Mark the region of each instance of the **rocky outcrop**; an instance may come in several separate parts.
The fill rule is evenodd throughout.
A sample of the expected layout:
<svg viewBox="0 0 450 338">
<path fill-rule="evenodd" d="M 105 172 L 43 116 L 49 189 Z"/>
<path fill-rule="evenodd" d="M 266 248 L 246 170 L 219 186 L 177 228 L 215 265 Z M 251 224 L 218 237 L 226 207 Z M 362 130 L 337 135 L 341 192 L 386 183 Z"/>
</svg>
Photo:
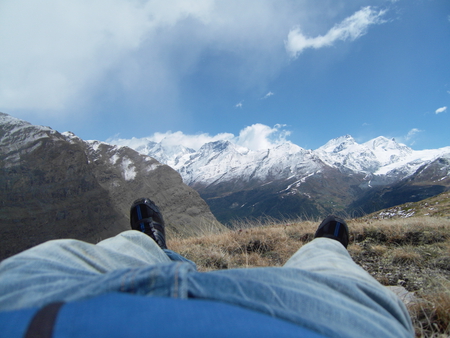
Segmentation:
<svg viewBox="0 0 450 338">
<path fill-rule="evenodd" d="M 0 259 L 4 258 L 50 239 L 65 238 L 74 238 L 94 243 L 129 229 L 129 208 L 134 199 L 141 197 L 149 197 L 157 203 L 163 213 L 167 226 L 168 236 L 188 236 L 224 228 L 217 221 L 197 192 L 185 185 L 177 172 L 152 158 L 138 153 L 130 148 L 114 146 L 98 142 L 86 142 L 70 133 L 60 133 L 47 127 L 34 126 L 28 123 L 5 114 L 0 113 Z"/>
</svg>

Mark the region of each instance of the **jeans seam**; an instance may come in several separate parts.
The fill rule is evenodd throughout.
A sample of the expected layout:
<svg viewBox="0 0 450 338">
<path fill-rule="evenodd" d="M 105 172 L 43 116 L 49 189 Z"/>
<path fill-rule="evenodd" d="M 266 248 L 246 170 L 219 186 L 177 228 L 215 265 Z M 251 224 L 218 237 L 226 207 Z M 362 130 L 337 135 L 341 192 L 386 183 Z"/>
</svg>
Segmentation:
<svg viewBox="0 0 450 338">
<path fill-rule="evenodd" d="M 179 283 L 178 278 L 179 280 L 179 269 L 180 263 L 177 263 L 175 267 L 174 282 L 174 293 L 173 297 L 176 298 L 178 298 L 178 293 Z"/>
<path fill-rule="evenodd" d="M 120 292 L 131 293 L 135 293 L 136 288 L 135 285 L 136 278 L 135 277 L 138 271 L 137 269 L 133 269 L 123 275 L 121 279 L 120 290 Z"/>
</svg>

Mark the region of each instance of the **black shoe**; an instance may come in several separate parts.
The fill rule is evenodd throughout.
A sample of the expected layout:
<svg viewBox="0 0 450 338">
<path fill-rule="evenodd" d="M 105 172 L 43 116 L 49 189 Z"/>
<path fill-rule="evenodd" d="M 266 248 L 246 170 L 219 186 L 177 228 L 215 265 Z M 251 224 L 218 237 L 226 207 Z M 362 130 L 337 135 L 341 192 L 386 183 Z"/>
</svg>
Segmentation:
<svg viewBox="0 0 450 338">
<path fill-rule="evenodd" d="M 131 228 L 134 230 L 141 231 L 149 236 L 158 244 L 161 249 L 167 249 L 165 238 L 165 230 L 164 221 L 162 215 L 157 207 L 154 202 L 147 198 L 141 198 L 133 202 L 130 211 L 130 218 Z"/>
<path fill-rule="evenodd" d="M 347 224 L 344 220 L 335 216 L 329 216 L 321 222 L 315 234 L 314 238 L 322 237 L 329 238 L 339 241 L 346 249 L 349 242 L 349 233 Z"/>
</svg>

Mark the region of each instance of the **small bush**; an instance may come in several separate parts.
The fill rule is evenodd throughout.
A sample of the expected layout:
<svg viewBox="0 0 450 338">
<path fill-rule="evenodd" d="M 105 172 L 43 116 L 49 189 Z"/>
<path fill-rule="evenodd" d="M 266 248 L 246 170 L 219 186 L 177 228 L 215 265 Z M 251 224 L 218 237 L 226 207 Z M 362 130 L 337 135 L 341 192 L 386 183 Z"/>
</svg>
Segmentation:
<svg viewBox="0 0 450 338">
<path fill-rule="evenodd" d="M 413 249 L 414 248 L 408 247 L 400 247 L 402 248 L 397 248 L 393 250 L 391 255 L 392 259 L 392 263 L 397 264 L 420 264 L 422 261 L 422 256 Z"/>
</svg>

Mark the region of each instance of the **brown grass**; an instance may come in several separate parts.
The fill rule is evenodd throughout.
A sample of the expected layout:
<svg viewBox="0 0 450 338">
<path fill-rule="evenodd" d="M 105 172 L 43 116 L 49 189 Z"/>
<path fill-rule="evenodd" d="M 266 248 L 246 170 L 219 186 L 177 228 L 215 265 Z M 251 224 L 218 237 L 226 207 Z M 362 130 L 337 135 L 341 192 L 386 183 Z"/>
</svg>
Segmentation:
<svg viewBox="0 0 450 338">
<path fill-rule="evenodd" d="M 416 337 L 446 337 L 450 336 L 450 283 L 448 279 L 438 278 L 435 281 L 435 286 L 432 291 L 423 291 L 419 299 L 408 307 L 414 325 L 416 329 Z"/>
<path fill-rule="evenodd" d="M 450 334 L 450 219 L 442 217 L 414 217 L 405 219 L 400 218 L 387 220 L 361 219 L 348 221 L 350 232 L 350 244 L 348 249 L 355 262 L 364 268 L 383 285 L 395 285 L 402 286 L 414 293 L 418 300 L 408 305 L 416 330 L 417 337 L 435 337 Z M 206 234 L 201 237 L 194 237 L 183 239 L 173 239 L 168 241 L 169 248 L 196 262 L 200 271 L 207 271 L 221 269 L 277 266 L 281 266 L 303 245 L 312 240 L 319 222 L 305 221 L 286 222 L 281 223 L 257 224 L 243 222 L 234 224 L 234 229 L 218 234 Z"/>
<path fill-rule="evenodd" d="M 207 271 L 216 269 L 220 266 L 222 268 L 243 268 L 269 266 L 281 266 L 305 243 L 312 239 L 317 225 L 312 222 L 289 222 L 291 223 L 275 224 L 268 226 L 249 227 L 248 223 L 242 223 L 240 227 L 235 224 L 235 229 L 219 234 L 206 235 L 201 237 L 182 239 L 168 240 L 171 249 L 180 253 L 186 257 L 196 262 L 200 271 Z"/>
</svg>

